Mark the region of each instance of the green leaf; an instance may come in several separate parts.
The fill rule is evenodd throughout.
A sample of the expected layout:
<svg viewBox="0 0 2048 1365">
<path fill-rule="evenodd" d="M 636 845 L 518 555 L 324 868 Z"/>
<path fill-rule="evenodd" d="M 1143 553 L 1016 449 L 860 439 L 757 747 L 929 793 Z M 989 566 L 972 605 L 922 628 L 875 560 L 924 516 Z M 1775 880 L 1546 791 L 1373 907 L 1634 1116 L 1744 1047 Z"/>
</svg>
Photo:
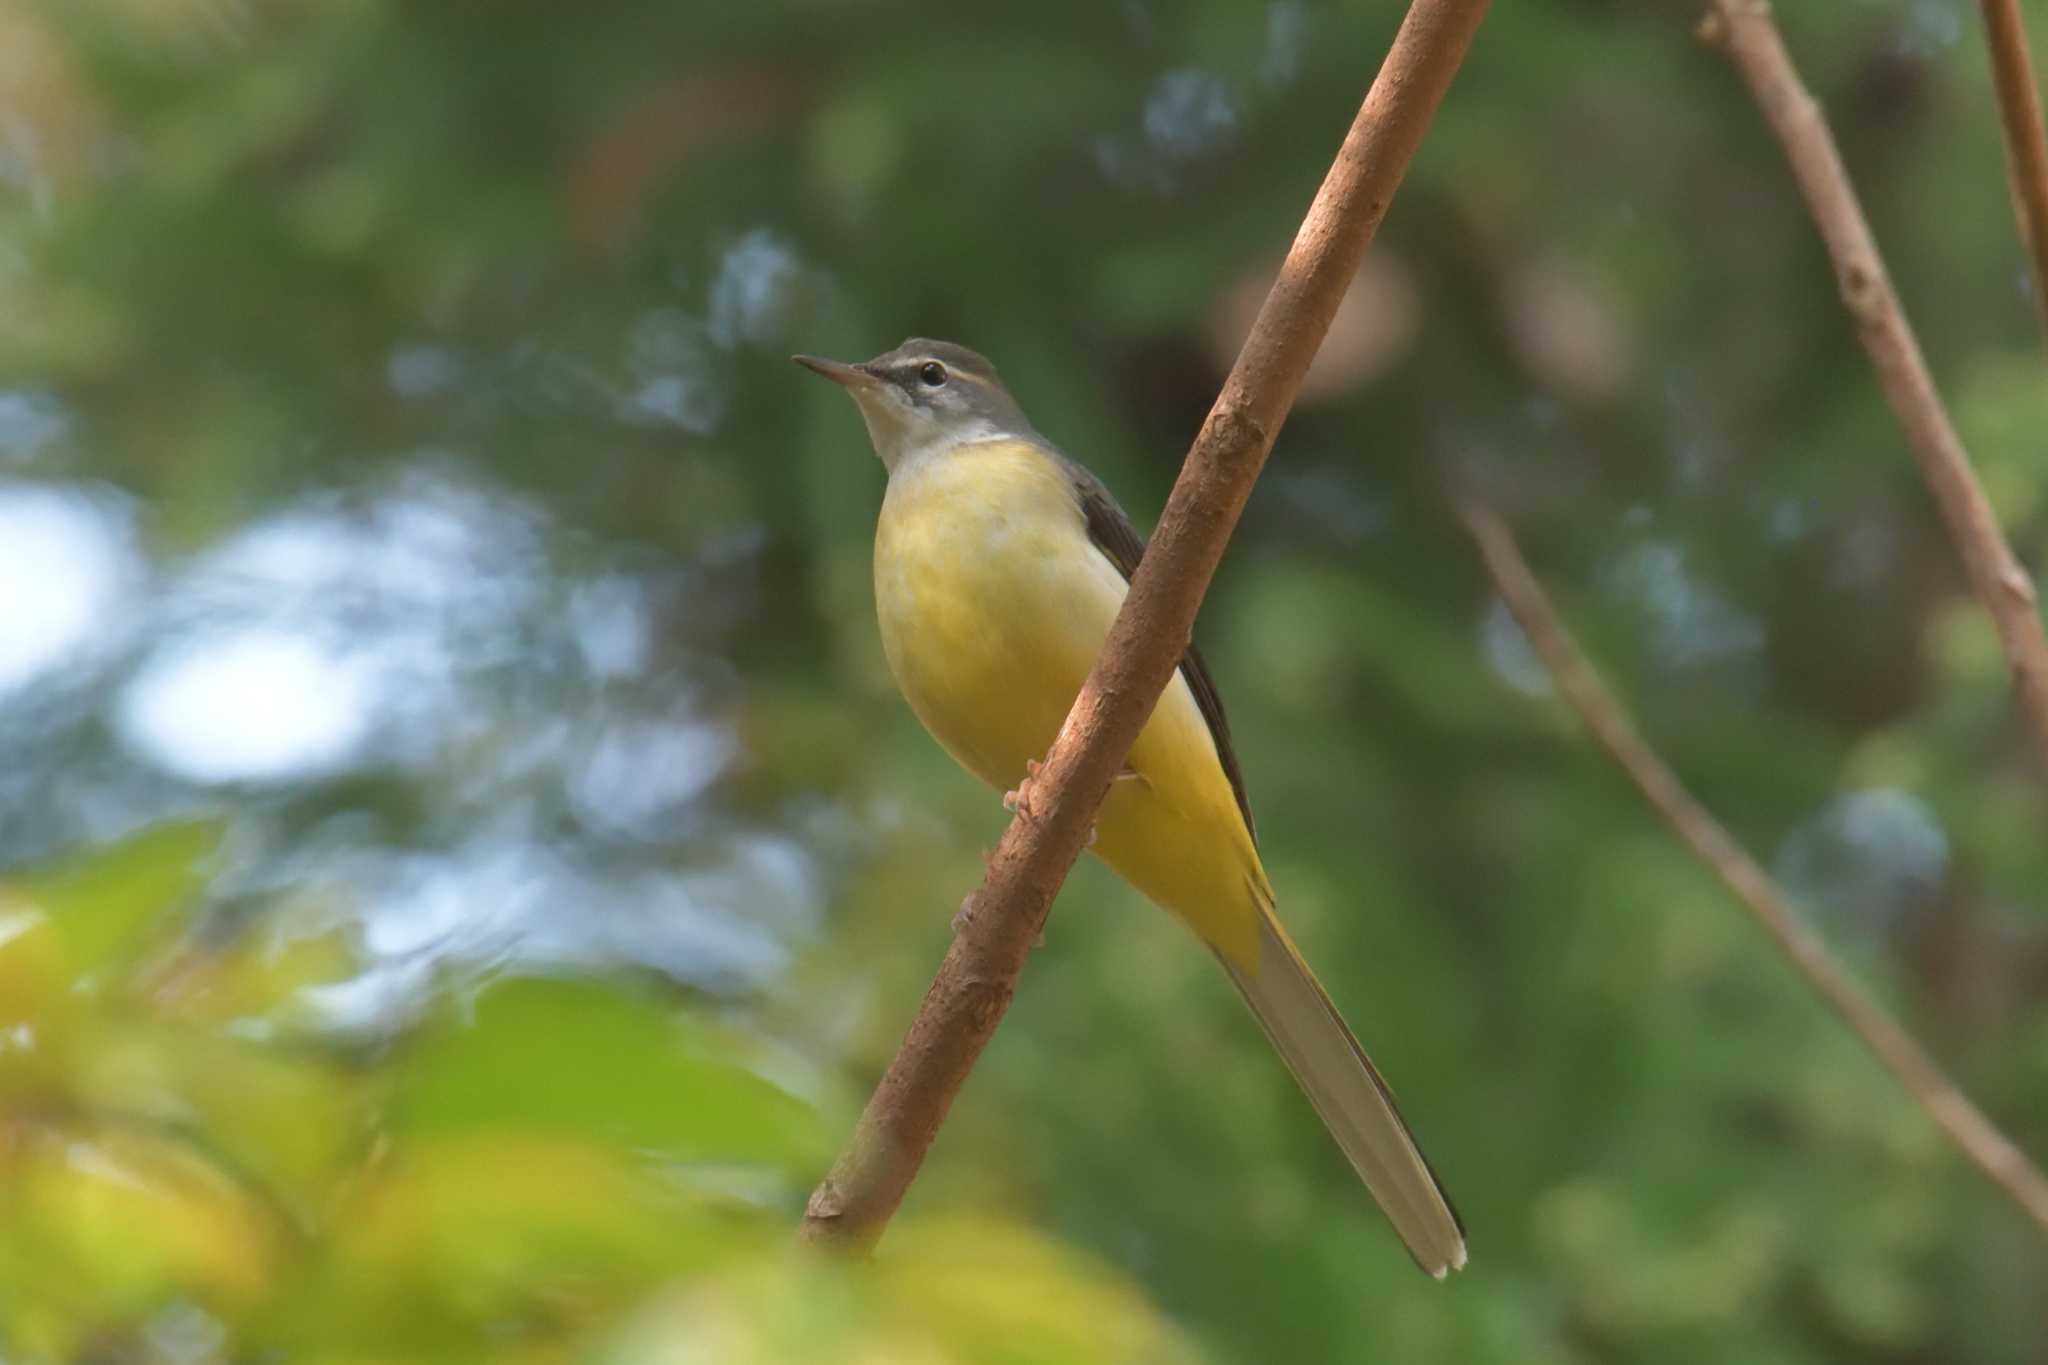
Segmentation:
<svg viewBox="0 0 2048 1365">
<path fill-rule="evenodd" d="M 303 1222 L 311 1221 L 336 1183 L 369 1143 L 369 1112 L 360 1082 L 338 1065 L 311 1053 L 151 1021 L 140 1024 L 124 1020 L 93 1031 L 76 1045 L 70 1067 L 74 1099 L 95 1112 L 141 1119 L 183 1131 L 240 1177 L 280 1200 Z"/>
<path fill-rule="evenodd" d="M 780 1246 L 684 1284 L 650 1302 L 595 1358 L 607 1365 L 651 1365 L 674 1360 L 855 1365 L 886 1361 L 912 1365 L 1172 1365 L 1202 1359 L 1194 1343 L 1117 1270 L 1014 1222 L 991 1218 L 896 1226 L 873 1262 L 791 1255 Z"/>
<path fill-rule="evenodd" d="M 809 1167 L 824 1156 L 824 1137 L 812 1109 L 751 1071 L 739 1060 L 739 1046 L 688 1012 L 628 989 L 607 989 L 591 983 L 526 978 L 500 981 L 476 1000 L 469 1023 L 446 1027 L 429 1038 L 405 1065 L 393 1113 L 401 1130 L 433 1132 L 481 1128 L 530 1128 L 589 1134 L 671 1159 L 760 1162 Z"/>
<path fill-rule="evenodd" d="M 517 1322 L 546 1335 L 601 1323 L 665 1279 L 701 1272 L 767 1240 L 786 1246 L 786 1226 L 756 1227 L 713 1207 L 625 1152 L 568 1135 L 473 1132 L 414 1139 L 391 1151 L 333 1208 L 330 1232 L 306 1273 L 273 1301 L 254 1335 L 295 1360 L 308 1351 L 353 1344 L 386 1359 L 392 1351 L 451 1359 L 476 1359 L 481 1336 Z"/>
<path fill-rule="evenodd" d="M 893 1232 L 889 1253 L 875 1263 L 878 1282 L 896 1310 L 930 1330 L 951 1348 L 953 1359 L 1008 1365 L 1053 1361 L 1082 1365 L 1185 1361 L 1198 1358 L 1192 1344 L 1150 1305 L 1138 1287 L 1105 1263 L 1018 1225 L 984 1219 L 908 1225 Z"/>
<path fill-rule="evenodd" d="M 207 882 L 207 863 L 221 842 L 224 825 L 219 819 L 161 824 L 118 844 L 96 850 L 28 878 L 19 888 L 22 898 L 43 908 L 50 915 L 71 972 L 82 976 L 129 952 L 152 921 L 178 910 Z"/>
</svg>

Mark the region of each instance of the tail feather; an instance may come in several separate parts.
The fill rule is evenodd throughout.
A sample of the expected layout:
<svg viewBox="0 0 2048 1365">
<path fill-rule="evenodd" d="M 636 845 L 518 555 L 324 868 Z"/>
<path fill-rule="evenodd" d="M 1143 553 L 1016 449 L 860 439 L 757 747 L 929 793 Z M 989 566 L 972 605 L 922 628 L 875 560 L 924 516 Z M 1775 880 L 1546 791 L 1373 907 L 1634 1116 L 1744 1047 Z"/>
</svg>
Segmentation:
<svg viewBox="0 0 2048 1365">
<path fill-rule="evenodd" d="M 1438 1279 L 1467 1263 L 1462 1223 L 1398 1111 L 1392 1093 L 1276 919 L 1264 911 L 1257 968 L 1245 969 L 1222 957 L 1225 968 L 1332 1135 L 1419 1265 Z"/>
</svg>

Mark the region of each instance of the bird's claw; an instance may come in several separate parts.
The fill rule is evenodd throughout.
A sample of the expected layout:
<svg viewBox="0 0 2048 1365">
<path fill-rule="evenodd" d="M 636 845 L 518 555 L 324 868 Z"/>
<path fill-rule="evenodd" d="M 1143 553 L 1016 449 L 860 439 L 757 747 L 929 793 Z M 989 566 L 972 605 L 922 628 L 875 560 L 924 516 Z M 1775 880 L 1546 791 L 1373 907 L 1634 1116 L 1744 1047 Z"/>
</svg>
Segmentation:
<svg viewBox="0 0 2048 1365">
<path fill-rule="evenodd" d="M 1006 792 L 1003 797 L 1004 808 L 1015 814 L 1021 814 L 1027 819 L 1036 819 L 1036 814 L 1031 805 L 1031 790 L 1043 766 L 1036 760 L 1027 760 L 1026 773 L 1015 788 Z"/>
<path fill-rule="evenodd" d="M 1004 793 L 1002 800 L 1005 809 L 1014 814 L 1021 814 L 1028 820 L 1035 820 L 1037 815 L 1032 803 L 1032 791 L 1044 765 L 1036 760 L 1027 760 L 1026 773 L 1015 788 Z M 1114 778 L 1113 782 L 1132 780 L 1144 781 L 1143 775 L 1127 767 Z M 1083 847 L 1091 848 L 1096 844 L 1099 831 L 1098 825 L 1091 821 Z"/>
</svg>

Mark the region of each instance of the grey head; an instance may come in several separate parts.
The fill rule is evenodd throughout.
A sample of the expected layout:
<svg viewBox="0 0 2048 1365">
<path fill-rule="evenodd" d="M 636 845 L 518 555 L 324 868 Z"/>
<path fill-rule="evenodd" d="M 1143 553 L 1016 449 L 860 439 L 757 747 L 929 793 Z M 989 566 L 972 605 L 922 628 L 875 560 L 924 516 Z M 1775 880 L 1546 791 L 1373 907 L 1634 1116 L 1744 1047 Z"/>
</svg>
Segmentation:
<svg viewBox="0 0 2048 1365">
<path fill-rule="evenodd" d="M 862 413 L 876 454 L 890 471 L 963 444 L 1009 437 L 1041 440 L 985 356 L 955 343 L 912 337 L 896 348 L 860 364 L 848 364 L 800 354 L 792 359 L 846 388 Z"/>
</svg>

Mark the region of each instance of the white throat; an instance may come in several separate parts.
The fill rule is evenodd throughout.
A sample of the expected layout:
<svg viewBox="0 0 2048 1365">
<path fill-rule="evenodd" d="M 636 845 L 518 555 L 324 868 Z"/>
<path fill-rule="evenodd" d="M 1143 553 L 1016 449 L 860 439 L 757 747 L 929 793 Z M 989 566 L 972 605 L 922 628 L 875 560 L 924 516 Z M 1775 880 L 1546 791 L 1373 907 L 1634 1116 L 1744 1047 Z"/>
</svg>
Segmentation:
<svg viewBox="0 0 2048 1365">
<path fill-rule="evenodd" d="M 863 408 L 864 415 L 874 450 L 888 472 L 893 475 L 900 470 L 915 466 L 956 447 L 996 439 L 1009 434 L 988 418 L 976 418 L 965 423 L 899 422 L 879 423 Z"/>
</svg>

